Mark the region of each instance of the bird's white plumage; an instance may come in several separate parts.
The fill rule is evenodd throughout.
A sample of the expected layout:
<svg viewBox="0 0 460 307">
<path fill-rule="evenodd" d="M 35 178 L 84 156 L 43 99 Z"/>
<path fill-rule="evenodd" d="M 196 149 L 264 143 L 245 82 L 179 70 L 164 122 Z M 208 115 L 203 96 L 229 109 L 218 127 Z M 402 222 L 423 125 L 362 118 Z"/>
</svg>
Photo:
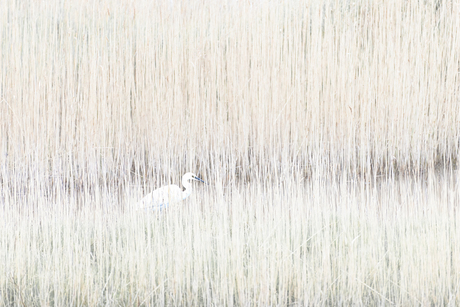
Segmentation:
<svg viewBox="0 0 460 307">
<path fill-rule="evenodd" d="M 148 194 L 138 202 L 137 209 L 153 209 L 153 210 L 165 208 L 171 204 L 175 204 L 183 200 L 192 194 L 192 189 L 191 184 L 188 180 L 193 180 L 205 182 L 192 173 L 186 173 L 182 179 L 182 184 L 185 188 L 184 192 L 178 185 L 170 185 L 159 188 Z"/>
</svg>

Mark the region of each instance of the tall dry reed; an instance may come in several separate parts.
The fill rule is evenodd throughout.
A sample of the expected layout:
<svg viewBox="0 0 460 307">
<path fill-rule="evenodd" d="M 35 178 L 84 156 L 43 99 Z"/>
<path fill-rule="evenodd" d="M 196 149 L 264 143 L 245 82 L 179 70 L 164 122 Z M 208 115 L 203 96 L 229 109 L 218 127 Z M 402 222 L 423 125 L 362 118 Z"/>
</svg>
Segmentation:
<svg viewBox="0 0 460 307">
<path fill-rule="evenodd" d="M 0 2 L 0 238 L 0 302 L 5 305 L 149 305 L 158 304 L 181 305 L 287 305 L 459 304 L 459 282 L 458 173 L 460 117 L 460 6 L 458 1 L 194 1 L 87 1 L 5 1 Z M 189 170 L 199 174 L 212 185 L 199 189 L 184 206 L 156 214 L 135 215 L 131 206 L 148 191 L 168 182 L 178 183 L 181 175 Z"/>
</svg>

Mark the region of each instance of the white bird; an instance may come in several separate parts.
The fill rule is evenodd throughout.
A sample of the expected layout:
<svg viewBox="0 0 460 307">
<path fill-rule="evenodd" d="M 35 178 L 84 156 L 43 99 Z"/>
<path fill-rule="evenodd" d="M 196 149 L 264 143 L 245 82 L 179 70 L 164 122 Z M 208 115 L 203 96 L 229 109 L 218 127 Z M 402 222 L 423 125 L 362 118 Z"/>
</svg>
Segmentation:
<svg viewBox="0 0 460 307">
<path fill-rule="evenodd" d="M 188 180 L 194 180 L 199 181 L 205 183 L 202 179 L 198 178 L 195 174 L 191 173 L 186 173 L 182 178 L 182 184 L 185 189 L 184 192 L 178 185 L 170 185 L 159 188 L 148 194 L 138 202 L 138 209 L 151 209 L 155 210 L 165 208 L 169 206 L 169 204 L 174 204 L 179 202 L 185 199 L 192 194 L 192 189 L 191 184 Z"/>
</svg>

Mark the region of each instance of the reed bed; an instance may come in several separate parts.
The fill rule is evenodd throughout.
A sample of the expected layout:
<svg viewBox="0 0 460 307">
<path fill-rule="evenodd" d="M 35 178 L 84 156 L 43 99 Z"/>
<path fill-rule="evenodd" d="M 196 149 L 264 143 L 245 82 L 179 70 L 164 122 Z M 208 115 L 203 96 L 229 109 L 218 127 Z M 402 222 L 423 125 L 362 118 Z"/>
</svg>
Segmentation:
<svg viewBox="0 0 460 307">
<path fill-rule="evenodd" d="M 44 210 L 19 212 L 15 209 L 2 209 L 0 284 L 2 305 L 52 305 L 56 306 L 139 305 L 283 305 L 457 305 L 460 300 L 460 236 L 458 203 L 460 199 L 458 182 L 452 180 L 452 174 L 430 175 L 424 183 L 401 179 L 386 181 L 374 186 L 359 184 L 343 178 L 332 183 L 318 179 L 307 183 L 291 180 L 281 185 L 253 184 L 243 189 L 233 185 L 229 190 L 209 188 L 201 189 L 183 206 L 149 214 L 123 209 L 114 205 L 112 193 L 102 193 L 102 208 L 95 196 L 84 199 L 85 206 L 78 211 L 40 202 Z M 69 203 L 67 207 L 75 208 L 77 204 Z"/>
<path fill-rule="evenodd" d="M 458 172 L 460 117 L 460 6 L 459 1 L 206 1 L 43 1 L 20 2 L 8 0 L 0 2 L 0 287 L 0 305 L 231 305 L 460 305 L 460 277 L 459 178 Z M 149 191 L 166 183 L 178 183 L 181 175 L 192 170 L 211 184 L 199 187 L 183 205 L 159 212 L 135 212 L 135 202 Z"/>
</svg>

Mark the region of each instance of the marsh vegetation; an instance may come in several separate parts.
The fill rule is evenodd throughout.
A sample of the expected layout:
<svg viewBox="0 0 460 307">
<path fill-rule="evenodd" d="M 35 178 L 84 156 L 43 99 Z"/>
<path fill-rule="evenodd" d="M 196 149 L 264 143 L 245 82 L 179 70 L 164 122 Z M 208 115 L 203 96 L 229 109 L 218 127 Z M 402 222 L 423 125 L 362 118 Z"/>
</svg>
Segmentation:
<svg viewBox="0 0 460 307">
<path fill-rule="evenodd" d="M 29 3 L 7 0 L 0 4 L 0 304 L 28 306 L 183 305 L 460 305 L 460 195 L 458 170 L 460 118 L 460 6 L 454 1 L 142 1 L 33 1 Z M 198 187 L 182 205 L 158 212 L 136 212 L 133 205 L 153 188 L 180 181 L 181 176 L 191 170 L 211 185 Z"/>
</svg>

